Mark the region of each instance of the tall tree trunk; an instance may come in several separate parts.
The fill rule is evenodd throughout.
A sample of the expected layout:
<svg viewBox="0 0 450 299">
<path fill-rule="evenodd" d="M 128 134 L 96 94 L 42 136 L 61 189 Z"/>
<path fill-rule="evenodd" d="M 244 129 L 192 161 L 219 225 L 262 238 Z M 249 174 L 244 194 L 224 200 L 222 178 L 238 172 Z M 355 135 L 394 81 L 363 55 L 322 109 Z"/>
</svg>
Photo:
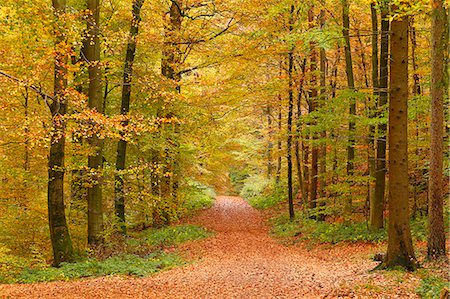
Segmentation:
<svg viewBox="0 0 450 299">
<path fill-rule="evenodd" d="M 408 15 L 403 15 L 392 20 L 391 31 L 391 39 L 390 46 L 391 50 L 390 75 L 390 85 L 389 92 L 390 96 L 389 107 L 389 199 L 388 203 L 389 211 L 388 240 L 388 245 L 386 257 L 384 263 L 385 267 L 401 266 L 409 270 L 415 270 L 416 264 L 409 223 L 410 219 L 409 210 L 409 197 L 408 186 L 409 182 L 408 173 L 408 137 L 407 133 L 408 111 Z"/>
<path fill-rule="evenodd" d="M 319 196 L 321 199 L 320 206 L 322 207 L 322 211 L 326 203 L 325 199 L 326 195 L 326 191 L 327 175 L 326 171 L 327 161 L 326 157 L 327 155 L 327 132 L 325 128 L 321 134 L 321 145 L 319 151 Z M 322 46 L 319 53 L 320 67 L 320 94 L 319 107 L 325 107 L 327 98 L 326 83 L 326 69 L 327 59 L 325 50 Z M 322 9 L 320 12 L 320 28 L 323 30 L 326 21 L 325 18 L 325 10 Z M 318 220 L 323 221 L 325 220 L 325 214 L 321 211 L 318 216 Z M 325 7 L 325 1 L 321 4 Z"/>
<path fill-rule="evenodd" d="M 88 0 L 88 15 L 86 19 L 87 23 L 87 34 L 88 34 L 85 54 L 88 65 L 89 82 L 88 95 L 88 106 L 99 113 L 103 113 L 102 78 L 102 74 L 100 62 L 100 36 L 99 23 L 100 9 L 99 0 Z M 102 194 L 101 183 L 101 175 L 103 158 L 102 154 L 103 146 L 103 140 L 96 134 L 89 138 L 89 143 L 94 152 L 88 159 L 88 166 L 92 173 L 90 179 L 90 186 L 88 189 L 88 245 L 95 246 L 102 243 L 103 219 Z"/>
<path fill-rule="evenodd" d="M 139 29 L 139 24 L 141 19 L 140 14 L 144 0 L 134 0 L 132 6 L 132 17 L 124 67 L 122 92 L 121 113 L 125 118 L 122 122 L 123 129 L 127 129 L 128 121 L 125 117 L 128 115 L 130 104 L 132 75 L 133 65 L 135 57 L 136 45 L 136 41 Z M 126 132 L 121 132 L 122 139 L 118 142 L 117 150 L 116 167 L 117 173 L 115 177 L 115 213 L 120 222 L 121 230 L 123 234 L 126 234 L 125 203 L 124 181 L 123 176 L 120 172 L 125 169 L 127 142 L 124 138 Z"/>
<path fill-rule="evenodd" d="M 268 134 L 267 155 L 267 178 L 270 180 L 272 177 L 273 167 L 272 163 L 273 149 L 273 128 L 272 111 L 272 107 L 270 103 L 267 106 L 267 116 Z"/>
<path fill-rule="evenodd" d="M 289 47 L 288 58 L 288 101 L 289 99 L 288 108 L 287 133 L 287 161 L 288 171 L 287 175 L 288 181 L 288 192 L 289 214 L 291 220 L 295 219 L 295 215 L 293 201 L 293 184 L 292 173 L 293 175 L 292 166 L 292 130 L 293 108 L 294 105 L 293 100 L 293 70 L 294 57 L 293 59 L 294 45 L 289 44 L 288 47 Z M 294 5 L 291 5 L 290 9 L 289 24 L 289 30 L 290 34 L 293 30 L 294 15 Z"/>
<path fill-rule="evenodd" d="M 54 96 L 53 100 L 49 106 L 52 117 L 52 131 L 50 149 L 48 164 L 48 213 L 50 233 L 53 251 L 53 265 L 58 266 L 63 262 L 67 262 L 72 261 L 73 249 L 65 214 L 64 195 L 64 180 L 65 132 L 64 116 L 67 110 L 67 100 L 65 96 L 67 85 L 67 72 L 68 54 L 65 45 L 64 28 L 59 28 L 59 24 L 64 22 L 63 19 L 66 8 L 66 0 L 54 0 L 52 1 L 56 19 L 56 24 L 54 29 L 55 39 L 54 91 Z"/>
<path fill-rule="evenodd" d="M 383 202 L 377 201 L 375 196 L 376 176 L 375 145 L 375 125 L 371 124 L 369 127 L 369 152 L 368 156 L 369 170 L 369 205 L 370 203 L 369 212 L 369 221 L 371 229 L 378 229 L 383 227 Z M 378 19 L 375 1 L 371 3 L 372 38 L 372 78 L 373 94 L 374 100 L 370 102 L 369 108 L 369 118 L 373 119 L 376 115 L 376 109 L 378 101 L 379 91 L 378 93 L 379 83 L 379 70 L 378 47 Z"/>
<path fill-rule="evenodd" d="M 443 0 L 432 0 L 432 9 L 431 62 L 432 66 L 431 75 L 431 121 L 430 134 L 431 138 L 430 159 L 429 192 L 428 217 L 429 222 L 428 227 L 428 239 L 427 252 L 428 258 L 433 259 L 446 256 L 445 235 L 443 204 L 444 193 L 443 176 L 443 141 L 444 119 L 444 105 L 443 105 L 445 81 L 444 71 L 444 54 L 448 49 L 448 34 L 444 28 L 447 21 L 445 9 L 443 6 Z"/>
<path fill-rule="evenodd" d="M 412 213 L 412 217 L 415 218 L 418 208 L 418 199 L 419 195 L 418 186 L 421 180 L 422 174 L 419 169 L 419 157 L 420 153 L 419 142 L 420 134 L 419 123 L 420 119 L 417 117 L 415 120 L 415 132 L 416 142 L 415 155 L 416 155 L 414 168 L 414 172 L 413 189 L 414 187 L 413 196 Z M 416 97 L 422 94 L 420 82 L 420 77 L 418 73 L 418 67 L 416 59 L 417 40 L 416 35 L 416 31 L 414 23 L 414 19 L 412 16 L 410 19 L 410 31 L 411 49 L 411 53 L 413 72 L 414 85 L 413 86 L 413 95 Z"/>
<path fill-rule="evenodd" d="M 311 153 L 311 164 L 310 183 L 311 181 L 310 190 L 310 208 L 314 210 L 317 206 L 317 199 L 318 177 L 318 160 L 319 148 L 317 144 L 317 140 L 318 138 L 317 133 L 312 133 L 312 140 L 313 138 Z M 314 112 L 317 108 L 318 95 L 317 86 L 317 78 L 316 74 L 317 66 L 317 53 L 316 44 L 313 40 L 310 44 L 310 55 L 311 89 L 309 103 L 309 111 L 310 113 Z M 312 29 L 314 28 L 314 7 L 312 5 L 308 11 L 308 16 L 309 28 Z M 316 121 L 314 120 L 312 125 L 316 125 Z"/>
<path fill-rule="evenodd" d="M 377 117 L 384 116 L 386 111 L 388 99 L 388 75 L 389 69 L 388 65 L 389 57 L 389 31 L 390 27 L 389 16 L 389 7 L 386 0 L 381 0 L 380 6 L 381 10 L 381 29 L 380 52 L 379 75 L 379 87 L 378 110 Z M 377 228 L 382 228 L 384 224 L 383 221 L 383 212 L 385 201 L 386 161 L 386 140 L 387 124 L 383 122 L 378 124 L 376 159 L 376 166 L 375 175 L 376 179 L 375 184 L 375 196 L 373 205 L 377 209 L 374 216 L 374 220 L 376 219 L 372 227 Z"/>
<path fill-rule="evenodd" d="M 348 0 L 342 0 L 343 14 L 343 35 L 345 42 L 344 50 L 345 54 L 346 68 L 347 81 L 348 89 L 352 91 L 355 90 L 351 49 L 350 39 L 349 32 L 350 28 L 349 13 L 349 5 Z M 356 100 L 352 96 L 349 100 L 349 136 L 347 150 L 347 180 L 351 183 L 354 172 L 355 144 L 355 122 L 354 118 L 356 114 Z M 351 194 L 347 194 L 348 197 L 346 202 L 345 211 L 347 215 L 351 215 L 352 207 L 352 199 Z"/>
<path fill-rule="evenodd" d="M 29 98 L 28 87 L 25 87 L 24 100 L 24 115 L 25 119 L 24 130 L 24 162 L 23 166 L 25 171 L 28 171 L 30 166 L 30 141 L 29 134 L 30 130 L 29 125 Z"/>
<path fill-rule="evenodd" d="M 278 118 L 277 122 L 278 126 L 277 147 L 277 159 L 276 180 L 276 184 L 279 185 L 280 183 L 281 177 L 282 157 L 281 153 L 282 147 L 282 138 L 281 140 L 282 132 L 282 100 L 281 95 L 278 95 Z"/>
<path fill-rule="evenodd" d="M 168 79 L 172 80 L 176 85 L 175 89 L 179 94 L 181 91 L 179 83 L 181 77 L 179 71 L 179 66 L 181 62 L 180 51 L 178 44 L 181 27 L 183 18 L 183 14 L 181 10 L 181 3 L 177 0 L 172 0 L 169 12 L 165 15 L 164 26 L 164 43 L 162 52 L 161 71 L 162 75 Z M 178 187 L 178 152 L 179 148 L 175 124 L 169 124 L 170 128 L 167 128 L 169 137 L 166 143 L 164 156 L 166 157 L 165 165 L 163 171 L 163 176 L 161 180 L 161 184 L 163 196 L 168 196 L 175 199 Z M 164 115 L 157 115 L 169 119 L 176 116 L 174 112 L 170 111 Z M 166 224 L 168 219 L 165 219 Z"/>
<path fill-rule="evenodd" d="M 305 202 L 304 197 L 305 191 L 306 193 L 303 172 L 303 168 L 302 157 L 303 151 L 301 150 L 302 128 L 302 120 L 301 101 L 303 92 L 306 66 L 306 59 L 304 59 L 301 68 L 302 73 L 299 76 L 299 82 L 297 99 L 296 108 L 297 108 L 296 123 L 295 144 L 296 160 L 297 176 L 300 188 L 302 198 L 302 202 Z"/>
<path fill-rule="evenodd" d="M 283 136 L 282 129 L 282 98 L 280 92 L 277 97 L 278 99 L 278 118 L 277 123 L 278 127 L 277 142 L 277 159 L 276 180 L 277 187 L 280 183 L 281 178 L 282 158 L 281 152 L 282 150 L 282 134 Z M 281 78 L 282 72 L 282 58 L 280 58 L 279 69 L 279 73 Z"/>
</svg>

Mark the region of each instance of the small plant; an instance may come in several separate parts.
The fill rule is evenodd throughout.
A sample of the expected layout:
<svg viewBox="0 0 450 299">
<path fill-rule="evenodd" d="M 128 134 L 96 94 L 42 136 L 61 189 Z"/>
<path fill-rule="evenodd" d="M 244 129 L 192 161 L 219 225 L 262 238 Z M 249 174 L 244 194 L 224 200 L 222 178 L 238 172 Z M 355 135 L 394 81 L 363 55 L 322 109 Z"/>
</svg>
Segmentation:
<svg viewBox="0 0 450 299">
<path fill-rule="evenodd" d="M 162 247 L 173 246 L 187 241 L 203 239 L 212 235 L 204 228 L 198 226 L 192 225 L 179 225 L 177 226 L 171 226 L 160 229 L 155 229 L 151 230 L 147 236 L 147 244 L 153 246 Z"/>
<path fill-rule="evenodd" d="M 441 298 L 441 293 L 443 292 L 444 288 L 449 288 L 450 286 L 449 282 L 441 278 L 432 276 L 427 276 L 421 280 L 420 286 L 418 287 L 416 291 L 418 295 L 422 298 L 427 299 Z"/>
</svg>

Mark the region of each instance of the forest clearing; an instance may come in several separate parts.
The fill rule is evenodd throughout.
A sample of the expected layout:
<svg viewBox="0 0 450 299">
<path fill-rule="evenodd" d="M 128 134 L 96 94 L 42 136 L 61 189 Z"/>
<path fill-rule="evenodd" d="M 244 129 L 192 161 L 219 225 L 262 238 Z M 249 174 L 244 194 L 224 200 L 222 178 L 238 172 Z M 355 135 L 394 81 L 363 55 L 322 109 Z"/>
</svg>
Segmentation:
<svg viewBox="0 0 450 299">
<path fill-rule="evenodd" d="M 448 298 L 450 289 L 449 238 L 450 202 L 449 0 L 264 0 L 4 0 L 0 5 L 0 290 L 1 298 Z"/>
</svg>

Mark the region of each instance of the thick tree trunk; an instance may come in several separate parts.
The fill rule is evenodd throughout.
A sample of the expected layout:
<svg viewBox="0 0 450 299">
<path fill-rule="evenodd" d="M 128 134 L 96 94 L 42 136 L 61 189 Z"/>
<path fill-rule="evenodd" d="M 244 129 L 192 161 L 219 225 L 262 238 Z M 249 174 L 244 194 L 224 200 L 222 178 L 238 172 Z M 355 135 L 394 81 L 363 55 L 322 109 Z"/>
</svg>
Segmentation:
<svg viewBox="0 0 450 299">
<path fill-rule="evenodd" d="M 102 74 L 100 62 L 100 40 L 99 23 L 100 9 L 99 0 L 88 0 L 88 15 L 86 19 L 87 23 L 87 34 L 88 34 L 85 53 L 86 59 L 88 62 L 89 86 L 88 91 L 88 101 L 89 107 L 99 113 L 103 113 L 102 79 Z M 103 146 L 103 141 L 96 134 L 89 138 L 89 143 L 94 152 L 88 159 L 88 166 L 92 173 L 90 179 L 90 186 L 88 189 L 88 245 L 95 246 L 102 243 L 103 219 L 102 194 L 101 183 L 101 175 L 103 158 L 102 154 Z"/>
<path fill-rule="evenodd" d="M 431 76 L 431 121 L 430 134 L 431 138 L 430 159 L 429 192 L 428 217 L 429 222 L 428 227 L 428 239 L 427 252 L 428 258 L 433 259 L 446 256 L 445 235 L 443 204 L 444 193 L 443 174 L 443 142 L 444 120 L 444 105 L 443 105 L 445 81 L 444 71 L 444 53 L 448 52 L 448 33 L 445 32 L 445 22 L 448 22 L 445 10 L 443 6 L 443 0 L 431 0 L 432 4 L 431 55 L 431 63 L 432 67 Z"/>
<path fill-rule="evenodd" d="M 50 149 L 48 164 L 48 213 L 50 233 L 53 251 L 53 265 L 58 266 L 63 262 L 68 262 L 72 260 L 73 250 L 65 214 L 64 195 L 64 178 L 65 132 L 65 126 L 63 118 L 67 110 L 67 100 L 65 97 L 65 90 L 67 87 L 67 71 L 68 55 L 64 46 L 65 42 L 63 29 L 56 27 L 65 12 L 66 4 L 66 0 L 53 0 L 53 5 L 57 21 L 54 29 L 55 35 L 55 58 L 54 81 L 54 98 L 51 104 L 49 105 L 52 117 L 52 131 Z"/>
<path fill-rule="evenodd" d="M 349 32 L 350 28 L 349 13 L 349 5 L 348 0 L 342 0 L 343 12 L 343 35 L 345 43 L 344 49 L 346 65 L 347 84 L 349 90 L 354 91 L 355 89 L 353 70 L 353 65 L 352 60 L 350 39 Z M 356 102 L 354 97 L 349 99 L 349 136 L 347 150 L 347 180 L 351 183 L 354 172 L 355 144 L 355 122 L 354 117 L 356 114 Z M 345 211 L 347 215 L 351 215 L 352 207 L 352 198 L 350 193 L 348 195 L 345 207 Z"/>
<path fill-rule="evenodd" d="M 390 95 L 389 108 L 389 203 L 388 246 L 384 266 L 389 267 L 401 266 L 409 270 L 415 270 L 416 264 L 409 223 L 410 219 L 409 209 L 408 174 L 408 138 L 407 133 L 408 109 L 408 16 L 405 15 L 400 18 L 393 19 L 391 27 L 391 39 L 390 46 L 391 50 L 390 75 L 390 86 L 389 91 Z"/>
<path fill-rule="evenodd" d="M 376 175 L 375 146 L 375 126 L 371 124 L 369 127 L 369 147 L 368 152 L 369 174 L 369 210 L 369 221 L 371 229 L 378 229 L 383 227 L 383 202 L 377 202 L 375 197 Z M 379 83 L 379 70 L 378 47 L 378 19 L 376 7 L 376 3 L 372 1 L 371 6 L 372 34 L 372 81 L 374 101 L 371 101 L 369 108 L 369 117 L 373 119 L 376 115 L 376 109 L 378 101 L 379 91 L 378 93 Z"/>
<path fill-rule="evenodd" d="M 136 47 L 136 41 L 139 29 L 140 19 L 141 21 L 140 13 L 144 0 L 134 0 L 132 6 L 132 19 L 130 28 L 129 41 L 128 41 L 124 67 L 122 92 L 121 113 L 122 115 L 127 116 L 129 111 L 131 94 L 133 62 L 134 63 Z M 125 132 L 121 133 L 122 138 L 118 143 L 117 150 L 116 167 L 117 173 L 115 177 L 115 213 L 120 222 L 121 230 L 123 234 L 126 234 L 125 203 L 124 180 L 123 176 L 120 172 L 125 169 L 127 142 L 124 138 Z M 128 126 L 128 121 L 126 118 L 122 123 L 124 130 Z"/>
<path fill-rule="evenodd" d="M 383 212 L 385 201 L 386 162 L 386 139 L 387 125 L 383 122 L 378 125 L 376 158 L 375 181 L 375 196 L 373 205 L 375 210 L 374 212 L 372 228 L 382 228 L 384 224 L 383 221 Z M 388 101 L 388 75 L 389 69 L 388 65 L 389 57 L 389 28 L 390 26 L 388 17 L 389 8 L 385 0 L 382 0 L 381 7 L 381 30 L 379 76 L 379 87 L 378 110 L 377 116 L 384 116 L 386 109 L 386 105 Z"/>
</svg>

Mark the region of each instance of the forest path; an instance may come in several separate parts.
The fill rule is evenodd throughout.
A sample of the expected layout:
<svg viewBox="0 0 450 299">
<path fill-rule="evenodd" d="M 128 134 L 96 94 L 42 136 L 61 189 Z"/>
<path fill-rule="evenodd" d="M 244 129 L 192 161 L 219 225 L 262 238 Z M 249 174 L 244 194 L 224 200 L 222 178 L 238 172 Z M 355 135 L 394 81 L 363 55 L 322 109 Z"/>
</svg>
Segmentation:
<svg viewBox="0 0 450 299">
<path fill-rule="evenodd" d="M 189 222 L 202 225 L 216 232 L 215 237 L 182 245 L 180 251 L 189 258 L 193 258 L 198 261 L 185 267 L 172 269 L 147 278 L 137 278 L 119 277 L 90 279 L 71 282 L 57 282 L 15 286 L 0 288 L 0 296 L 43 298 L 259 298 L 352 298 L 356 294 L 351 290 L 353 284 L 360 284 L 372 276 L 368 271 L 376 265 L 368 259 L 369 252 L 375 249 L 362 245 L 349 245 L 315 249 L 309 251 L 299 246 L 283 246 L 269 236 L 267 226 L 260 212 L 254 209 L 240 197 L 219 196 L 212 208 L 204 211 Z M 357 298 L 374 298 L 373 294 L 364 297 L 359 289 Z"/>
</svg>

